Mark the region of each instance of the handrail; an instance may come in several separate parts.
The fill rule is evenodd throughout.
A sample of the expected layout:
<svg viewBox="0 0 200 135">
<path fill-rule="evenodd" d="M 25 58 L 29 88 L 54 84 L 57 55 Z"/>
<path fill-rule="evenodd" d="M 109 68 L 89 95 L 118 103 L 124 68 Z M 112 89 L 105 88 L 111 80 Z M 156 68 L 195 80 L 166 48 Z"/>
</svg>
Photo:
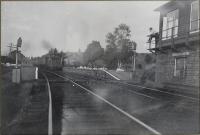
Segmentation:
<svg viewBox="0 0 200 135">
<path fill-rule="evenodd" d="M 149 43 L 149 49 L 155 48 L 156 46 L 155 39 L 153 39 L 149 42 L 146 43 Z M 154 46 L 154 47 L 151 46 L 155 45 Z"/>
<path fill-rule="evenodd" d="M 188 23 L 183 24 L 185 25 L 174 26 L 170 28 L 168 28 L 164 30 L 162 30 L 159 37 L 158 44 L 160 44 L 163 42 L 161 41 L 170 40 L 172 41 L 172 45 L 171 43 L 172 47 L 173 47 L 175 39 L 176 38 L 180 38 L 178 39 L 185 38 L 186 40 L 187 45 L 188 43 L 188 39 L 191 33 L 192 34 L 193 32 L 197 32 L 200 31 L 200 26 L 197 30 L 193 31 L 192 31 L 190 27 L 191 23 L 192 22 L 196 22 L 200 20 L 200 19 L 196 19 L 191 21 Z M 157 44 L 156 44 L 154 39 L 152 39 L 152 41 L 146 43 L 149 43 L 149 49 L 156 48 L 157 46 Z M 183 33 L 179 33 L 180 28 L 184 28 L 186 30 L 182 32 L 185 32 Z M 168 36 L 166 33 L 166 36 L 163 36 L 163 32 L 167 32 L 168 31 L 170 32 Z M 174 33 L 174 32 L 176 28 L 178 28 L 177 31 L 177 33 Z M 154 47 L 151 46 L 155 45 L 154 46 Z"/>
<path fill-rule="evenodd" d="M 164 39 L 165 40 L 176 37 L 183 37 L 183 35 L 186 35 L 186 37 L 188 33 L 189 34 L 193 32 L 195 32 L 195 31 L 191 31 L 190 27 L 186 27 L 186 26 L 190 25 L 189 26 L 191 25 L 191 22 L 196 22 L 200 20 L 200 19 L 196 19 L 191 21 L 190 22 L 183 25 L 178 26 L 174 26 L 170 28 L 168 28 L 164 30 L 162 30 L 162 32 L 160 36 L 161 36 L 159 40 L 163 40 Z M 178 28 L 178 30 L 181 28 L 186 28 L 186 30 L 184 34 L 180 34 L 177 30 L 177 34 L 174 34 L 175 28 Z M 171 30 L 171 32 L 168 37 L 167 35 L 165 36 L 163 36 L 163 32 L 167 32 L 168 31 Z M 196 30 L 196 31 L 200 31 L 200 27 Z"/>
<path fill-rule="evenodd" d="M 184 23 L 184 25 L 174 26 L 175 27 L 184 27 L 191 24 L 191 22 L 195 22 L 200 20 L 200 19 L 196 19 L 194 20 L 193 20 L 188 23 Z M 165 31 L 172 28 L 168 28 L 164 30 L 161 31 Z"/>
</svg>

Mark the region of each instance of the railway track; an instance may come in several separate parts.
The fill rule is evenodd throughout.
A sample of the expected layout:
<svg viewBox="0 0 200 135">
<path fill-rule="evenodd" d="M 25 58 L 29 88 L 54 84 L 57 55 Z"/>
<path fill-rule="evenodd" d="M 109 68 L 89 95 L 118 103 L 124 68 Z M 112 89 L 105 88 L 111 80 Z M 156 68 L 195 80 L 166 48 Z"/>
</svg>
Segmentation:
<svg viewBox="0 0 200 135">
<path fill-rule="evenodd" d="M 192 102 L 200 102 L 199 97 L 193 97 L 180 94 L 166 91 L 161 90 L 153 88 L 151 88 L 135 84 L 131 84 L 126 82 L 116 80 L 104 79 L 100 80 L 97 81 L 100 81 L 109 83 L 113 83 L 113 85 L 117 85 L 119 84 L 124 86 L 128 88 L 127 89 L 131 92 L 142 95 L 146 97 L 152 98 L 155 99 L 160 99 L 153 96 L 152 97 L 152 92 L 155 96 L 157 94 L 161 94 L 165 96 L 166 96 L 166 95 L 175 97 L 180 98 L 182 98 Z M 96 79 L 94 78 L 91 79 L 89 76 L 81 76 L 77 74 L 70 74 L 65 72 L 64 74 L 68 76 L 68 78 L 70 78 L 72 80 L 79 82 L 85 82 L 87 83 L 88 81 L 93 82 L 91 81 L 96 81 Z M 74 77 L 69 77 L 72 76 Z"/>
<path fill-rule="evenodd" d="M 146 116 L 144 117 L 145 116 L 140 117 L 140 115 L 136 115 L 136 116 L 129 110 L 124 109 L 122 105 L 120 103 L 113 99 L 109 99 L 113 97 L 112 96 L 109 98 L 105 98 L 100 94 L 93 89 L 91 89 L 84 84 L 86 83 L 88 78 L 85 76 L 81 76 L 80 78 L 77 74 L 75 77 L 73 75 L 61 73 L 62 72 L 51 72 L 47 71 L 49 72 L 45 72 L 49 78 L 54 77 L 59 80 L 53 81 L 53 79 L 48 79 L 52 81 L 52 82 L 56 82 L 64 84 L 66 83 L 68 84 L 72 84 L 74 88 L 78 88 L 78 91 L 84 91 L 93 97 L 99 100 L 100 100 L 112 108 L 116 111 L 120 113 L 124 116 L 128 118 L 144 128 L 153 134 L 157 134 L 166 133 L 165 129 L 161 129 L 160 125 L 162 125 L 162 124 L 155 126 L 155 124 L 148 124 L 153 122 L 152 121 L 144 122 L 143 121 Z M 183 98 L 183 104 L 180 106 L 186 110 L 190 110 L 195 105 L 191 102 L 197 103 L 198 101 L 188 98 L 183 97 L 185 96 L 181 96 L 173 95 L 169 94 L 158 91 L 152 90 L 154 93 L 146 93 L 147 89 L 142 88 L 140 87 L 136 87 L 136 86 L 123 83 L 119 83 L 118 81 L 111 81 L 105 80 L 108 81 L 105 83 L 110 83 L 115 86 L 122 85 L 120 86 L 126 89 L 122 90 L 118 90 L 114 93 L 120 93 L 122 92 L 126 94 L 124 95 L 132 96 L 126 92 L 131 92 L 133 96 L 136 96 L 136 99 L 141 97 L 142 99 L 147 98 L 145 101 L 148 100 L 154 104 L 155 104 L 155 107 L 156 108 L 160 106 L 160 104 L 162 108 L 162 102 L 164 103 L 163 105 L 165 106 L 170 104 L 171 107 L 180 113 L 176 108 L 177 102 L 178 101 L 178 104 L 181 103 Z M 167 98 L 163 100 L 159 99 L 155 98 L 159 92 L 159 95 L 161 92 L 162 96 L 160 97 L 167 95 L 167 97 L 172 96 L 172 99 L 178 99 L 174 101 L 164 101 L 164 100 L 168 100 Z M 75 97 L 75 99 L 70 98 L 70 100 L 68 100 L 64 99 L 68 102 L 79 102 L 79 99 L 76 99 L 78 97 Z M 159 112 L 162 113 L 158 115 L 164 116 L 164 115 L 169 112 L 164 111 L 166 112 Z M 190 102 L 192 103 L 190 106 L 187 106 L 189 101 Z M 86 96 L 84 95 L 80 97 L 79 98 L 82 98 Z M 146 108 L 154 108 L 150 106 Z M 146 109 L 141 106 L 143 109 L 141 110 L 145 110 Z M 173 115 L 179 115 L 177 114 L 179 113 L 171 115 L 174 117 Z M 152 117 L 155 117 L 155 114 L 153 114 Z M 170 125 L 170 121 L 169 120 L 168 126 Z M 89 80 L 94 82 L 96 81 L 94 80 Z M 101 82 L 106 81 L 104 80 L 99 81 Z M 69 115 L 66 115 L 62 117 L 66 117 Z M 176 131 L 176 128 L 172 130 Z M 142 118 L 142 121 L 139 119 Z M 152 125 L 153 125 L 154 128 L 152 128 Z M 165 119 L 164 117 L 161 119 Z M 177 100 L 181 99 L 180 101 Z M 139 101 L 142 102 L 144 101 Z M 196 116 L 196 111 L 195 114 Z"/>
<path fill-rule="evenodd" d="M 47 84 L 48 96 L 49 101 L 48 108 L 48 135 L 52 135 L 53 133 L 53 128 L 52 113 L 52 98 L 50 86 L 49 81 L 47 77 L 43 72 L 42 75 L 43 75 L 45 79 Z"/>
<path fill-rule="evenodd" d="M 154 134 L 159 135 L 161 135 L 161 133 L 151 127 L 135 117 L 123 110 L 110 102 L 102 97 L 96 94 L 90 90 L 79 84 L 70 78 L 69 78 L 65 76 L 65 77 L 53 72 L 48 71 L 48 73 L 54 74 L 54 75 L 64 79 L 79 87 L 83 90 L 86 91 L 95 97 L 101 100 L 106 103 L 111 107 L 115 109 L 132 120 L 145 128 Z"/>
</svg>

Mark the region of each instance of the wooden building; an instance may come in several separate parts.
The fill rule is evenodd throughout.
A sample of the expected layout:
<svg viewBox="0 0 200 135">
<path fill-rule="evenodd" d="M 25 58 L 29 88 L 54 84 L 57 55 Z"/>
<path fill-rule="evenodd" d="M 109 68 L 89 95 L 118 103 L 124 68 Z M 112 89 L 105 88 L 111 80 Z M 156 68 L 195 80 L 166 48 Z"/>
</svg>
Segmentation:
<svg viewBox="0 0 200 135">
<path fill-rule="evenodd" d="M 184 1 L 171 1 L 163 5 L 155 10 L 160 12 L 159 33 L 159 42 L 155 45 L 151 45 L 150 43 L 149 50 L 156 54 L 156 81 L 158 84 L 162 84 L 166 86 L 175 86 L 175 88 L 182 88 L 191 89 L 193 88 L 198 89 L 199 85 L 199 0 L 188 0 Z"/>
<path fill-rule="evenodd" d="M 10 58 L 14 60 L 15 62 L 13 63 L 16 63 L 16 50 L 15 50 L 11 52 L 10 52 L 8 56 Z M 21 64 L 25 58 L 25 56 L 20 52 L 18 52 L 18 63 Z"/>
</svg>

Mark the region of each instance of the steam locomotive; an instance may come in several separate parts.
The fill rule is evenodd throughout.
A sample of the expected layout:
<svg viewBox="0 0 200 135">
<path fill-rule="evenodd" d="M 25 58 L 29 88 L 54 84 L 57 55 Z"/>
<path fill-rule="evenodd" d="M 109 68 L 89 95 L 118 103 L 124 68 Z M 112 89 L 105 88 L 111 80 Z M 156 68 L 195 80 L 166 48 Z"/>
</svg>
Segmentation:
<svg viewBox="0 0 200 135">
<path fill-rule="evenodd" d="M 53 55 L 48 54 L 44 55 L 41 57 L 36 58 L 33 63 L 40 68 L 50 70 L 62 70 L 63 62 L 63 58 L 57 55 Z"/>
</svg>

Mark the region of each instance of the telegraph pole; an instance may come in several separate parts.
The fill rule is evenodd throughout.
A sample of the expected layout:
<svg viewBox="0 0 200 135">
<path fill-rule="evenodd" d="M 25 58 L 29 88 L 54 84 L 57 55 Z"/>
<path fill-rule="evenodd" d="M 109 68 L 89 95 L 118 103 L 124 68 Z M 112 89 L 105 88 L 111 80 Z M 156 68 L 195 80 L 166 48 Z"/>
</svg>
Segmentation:
<svg viewBox="0 0 200 135">
<path fill-rule="evenodd" d="M 16 55 L 16 65 L 14 69 L 12 71 L 12 82 L 15 83 L 20 83 L 20 69 L 18 69 L 18 58 L 19 46 L 20 48 L 22 44 L 22 40 L 20 36 L 17 41 L 17 44 L 15 45 L 14 46 L 11 42 L 11 45 L 7 47 L 10 47 L 10 53 L 12 49 L 12 48 L 16 48 L 16 53 L 15 51 Z"/>
<path fill-rule="evenodd" d="M 22 40 L 20 36 L 17 41 L 16 50 L 16 69 L 18 66 L 18 48 L 21 47 L 22 43 Z"/>
<path fill-rule="evenodd" d="M 18 68 L 18 47 L 16 47 L 16 68 Z"/>
<path fill-rule="evenodd" d="M 13 43 L 10 43 L 9 47 L 8 45 L 9 49 L 9 55 L 11 52 L 13 47 Z"/>
<path fill-rule="evenodd" d="M 7 47 L 11 48 L 9 50 L 11 54 L 12 48 L 16 48 L 16 68 L 18 68 L 18 58 L 19 46 L 20 48 L 22 44 L 22 40 L 20 36 L 17 41 L 17 44 L 15 45 L 13 45 L 13 43 L 9 44 L 11 45 Z"/>
</svg>

